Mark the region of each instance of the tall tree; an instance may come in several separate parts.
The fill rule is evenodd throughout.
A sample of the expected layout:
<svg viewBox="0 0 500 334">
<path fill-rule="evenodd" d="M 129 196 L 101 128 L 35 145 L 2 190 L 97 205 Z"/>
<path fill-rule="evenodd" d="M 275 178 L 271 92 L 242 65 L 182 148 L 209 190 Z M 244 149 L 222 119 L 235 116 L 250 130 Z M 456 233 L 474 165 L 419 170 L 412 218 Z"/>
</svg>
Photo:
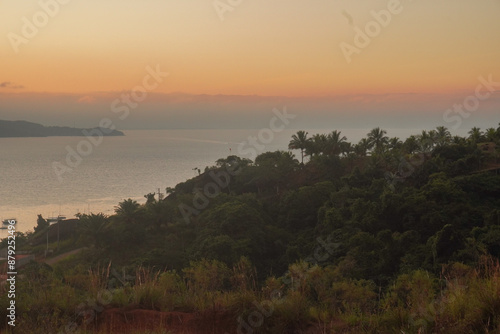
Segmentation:
<svg viewBox="0 0 500 334">
<path fill-rule="evenodd" d="M 475 144 L 481 142 L 483 138 L 483 134 L 480 128 L 476 127 L 473 127 L 468 133 L 469 135 L 468 140 Z"/>
<path fill-rule="evenodd" d="M 143 196 L 145 197 L 147 201 L 146 202 L 146 206 L 148 206 L 154 204 L 156 201 L 155 197 L 155 193 L 149 193 L 146 195 Z"/>
<path fill-rule="evenodd" d="M 326 152 L 328 144 L 328 137 L 324 134 L 315 134 L 314 136 L 307 141 L 306 150 L 306 155 L 308 155 L 312 157 L 320 154 L 324 154 Z"/>
<path fill-rule="evenodd" d="M 422 130 L 421 134 L 417 136 L 420 152 L 425 153 L 429 153 L 432 149 L 434 145 L 434 141 L 433 137 L 435 136 L 435 132 L 432 130 L 428 132 L 426 130 Z"/>
<path fill-rule="evenodd" d="M 342 142 L 340 145 L 341 154 L 344 156 L 347 156 L 352 153 L 355 152 L 355 147 L 349 142 Z"/>
<path fill-rule="evenodd" d="M 437 146 L 442 146 L 451 142 L 451 134 L 449 130 L 446 127 L 442 126 L 438 126 L 435 131 L 436 135 L 435 136 Z"/>
<path fill-rule="evenodd" d="M 355 145 L 354 149 L 355 153 L 359 156 L 366 156 L 368 150 L 371 148 L 369 140 L 367 138 L 363 138 Z"/>
<path fill-rule="evenodd" d="M 127 223 L 134 223 L 139 214 L 140 205 L 137 201 L 130 199 L 128 199 L 121 202 L 120 202 L 118 206 L 115 206 L 115 212 L 118 218 L 122 219 Z"/>
<path fill-rule="evenodd" d="M 380 129 L 380 127 L 378 127 L 373 129 L 367 134 L 369 143 L 370 143 L 371 148 L 374 148 L 375 152 L 381 152 L 384 148 L 387 143 L 389 138 L 386 136 L 387 132 L 387 131 Z"/>
<path fill-rule="evenodd" d="M 463 137 L 455 135 L 455 136 L 452 137 L 451 141 L 453 144 L 460 145 L 465 145 L 466 143 L 466 139 Z"/>
<path fill-rule="evenodd" d="M 37 225 L 34 229 L 35 233 L 43 230 L 49 226 L 50 224 L 43 218 L 41 214 L 38 214 Z"/>
<path fill-rule="evenodd" d="M 78 226 L 81 233 L 83 237 L 90 238 L 92 243 L 98 248 L 104 246 L 105 234 L 106 228 L 108 227 L 109 221 L 108 217 L 102 213 L 94 214 L 92 213 L 88 215 L 84 214 L 80 216 L 80 220 Z"/>
<path fill-rule="evenodd" d="M 301 153 L 301 162 L 303 165 L 304 153 L 308 143 L 307 135 L 309 134 L 306 132 L 301 130 L 292 136 L 292 140 L 290 142 L 288 146 L 289 149 L 300 149 Z"/>
<path fill-rule="evenodd" d="M 325 150 L 324 154 L 325 153 L 329 155 L 338 155 L 343 152 L 342 151 L 342 147 L 346 142 L 346 137 L 341 135 L 341 131 L 333 130 L 327 137 L 327 141 Z"/>
<path fill-rule="evenodd" d="M 414 135 L 411 135 L 411 136 L 407 138 L 403 144 L 403 148 L 405 153 L 410 154 L 412 154 L 416 152 L 419 148 L 418 138 Z"/>
<path fill-rule="evenodd" d="M 486 140 L 490 142 L 494 142 L 498 141 L 499 137 L 500 137 L 499 134 L 495 128 L 489 128 L 487 129 L 486 130 L 484 136 Z"/>
<path fill-rule="evenodd" d="M 390 149 L 398 149 L 402 148 L 403 142 L 397 137 L 393 137 L 388 140 L 388 145 Z"/>
</svg>

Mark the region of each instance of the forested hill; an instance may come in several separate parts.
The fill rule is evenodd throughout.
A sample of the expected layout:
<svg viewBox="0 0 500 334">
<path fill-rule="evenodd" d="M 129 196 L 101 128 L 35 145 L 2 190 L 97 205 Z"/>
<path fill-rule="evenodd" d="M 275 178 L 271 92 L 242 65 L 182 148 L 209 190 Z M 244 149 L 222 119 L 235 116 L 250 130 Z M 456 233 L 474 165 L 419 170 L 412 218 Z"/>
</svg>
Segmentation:
<svg viewBox="0 0 500 334">
<path fill-rule="evenodd" d="M 24 121 L 8 121 L 0 120 L 0 137 L 38 137 L 61 136 L 85 136 L 85 133 L 92 133 L 93 130 L 99 130 L 103 136 L 124 136 L 123 132 L 116 130 L 112 130 L 103 128 L 85 129 L 67 127 L 51 126 L 44 126 L 40 124 Z"/>
<path fill-rule="evenodd" d="M 119 328 L 118 333 L 145 333 L 141 322 L 130 320 L 141 314 L 151 325 L 149 333 L 180 332 L 189 334 L 208 333 L 450 333 L 500 333 L 500 150 L 500 127 L 486 129 L 472 128 L 466 137 L 452 136 L 446 128 L 440 127 L 402 139 L 388 137 L 384 130 L 375 128 L 357 143 L 350 143 L 338 130 L 322 135 L 299 131 L 292 137 L 289 146 L 297 155 L 287 151 L 265 152 L 250 160 L 236 155 L 220 159 L 193 178 L 166 190 L 168 197 L 147 193 L 145 205 L 131 199 L 120 202 L 111 216 L 100 213 L 83 214 L 70 226 L 50 226 L 41 216 L 33 234 L 16 234 L 16 250 L 27 250 L 44 259 L 48 247 L 55 257 L 77 249 L 83 250 L 52 267 L 35 263 L 20 269 L 18 304 L 23 306 L 16 333 L 55 333 L 72 320 L 81 327 L 96 323 L 93 333 L 107 334 L 109 328 Z M 189 321 L 179 321 L 179 328 L 162 319 L 174 319 L 201 318 L 195 327 L 204 330 L 190 329 Z M 0 307 L 7 309 L 7 292 L 0 295 Z M 84 299 L 90 304 L 81 309 Z M 8 247 L 6 238 L 0 247 Z"/>
</svg>

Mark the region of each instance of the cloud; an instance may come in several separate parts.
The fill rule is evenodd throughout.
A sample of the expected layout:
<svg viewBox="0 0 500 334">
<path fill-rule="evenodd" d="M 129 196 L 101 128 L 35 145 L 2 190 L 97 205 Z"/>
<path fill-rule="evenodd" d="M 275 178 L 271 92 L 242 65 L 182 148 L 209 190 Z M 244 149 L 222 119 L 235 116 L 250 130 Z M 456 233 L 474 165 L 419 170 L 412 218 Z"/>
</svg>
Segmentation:
<svg viewBox="0 0 500 334">
<path fill-rule="evenodd" d="M 96 100 L 97 99 L 91 96 L 87 95 L 87 96 L 80 97 L 77 101 L 77 103 L 82 104 L 94 104 L 94 103 Z"/>
<path fill-rule="evenodd" d="M 25 86 L 19 85 L 17 85 L 12 82 L 1 82 L 0 84 L 0 88 L 13 89 L 23 89 L 24 87 Z"/>
</svg>

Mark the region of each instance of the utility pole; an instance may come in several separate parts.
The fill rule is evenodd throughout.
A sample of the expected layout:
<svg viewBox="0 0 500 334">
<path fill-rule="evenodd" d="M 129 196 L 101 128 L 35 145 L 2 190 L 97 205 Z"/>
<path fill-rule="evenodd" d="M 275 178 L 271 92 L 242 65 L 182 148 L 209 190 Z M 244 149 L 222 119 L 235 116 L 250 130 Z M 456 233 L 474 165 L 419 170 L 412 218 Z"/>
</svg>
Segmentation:
<svg viewBox="0 0 500 334">
<path fill-rule="evenodd" d="M 58 220 L 57 225 L 57 251 L 59 251 L 59 227 L 61 220 Z"/>
<path fill-rule="evenodd" d="M 162 195 L 161 190 L 162 189 L 158 188 L 158 197 L 160 202 L 163 198 L 163 193 Z"/>
</svg>

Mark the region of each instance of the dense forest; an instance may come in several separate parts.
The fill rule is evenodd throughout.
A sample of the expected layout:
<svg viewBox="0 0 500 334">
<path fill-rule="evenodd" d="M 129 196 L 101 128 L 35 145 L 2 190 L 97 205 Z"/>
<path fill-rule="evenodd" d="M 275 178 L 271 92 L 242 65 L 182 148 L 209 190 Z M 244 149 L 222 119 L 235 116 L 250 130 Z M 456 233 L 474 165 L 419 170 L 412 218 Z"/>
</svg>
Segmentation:
<svg viewBox="0 0 500 334">
<path fill-rule="evenodd" d="M 60 241 L 49 244 L 53 257 L 76 249 L 81 250 L 53 265 L 44 260 L 45 235 L 56 231 L 41 216 L 33 233 L 17 233 L 18 248 L 37 253 L 39 259 L 19 270 L 17 287 L 18 323 L 15 330 L 22 333 L 125 333 L 500 333 L 500 196 L 499 127 L 485 130 L 472 128 L 467 137 L 453 136 L 444 126 L 403 139 L 388 137 L 386 131 L 376 127 L 356 144 L 350 142 L 338 131 L 315 135 L 299 130 L 290 140 L 289 151 L 263 152 L 253 161 L 233 155 L 220 159 L 193 178 L 168 189 L 166 198 L 147 193 L 145 205 L 129 199 L 118 204 L 112 217 L 98 213 L 80 215 L 74 229 L 63 229 Z M 8 307 L 6 294 L 2 292 L 0 306 L 3 311 Z M 7 318 L 1 317 L 0 326 L 5 329 Z"/>
</svg>

